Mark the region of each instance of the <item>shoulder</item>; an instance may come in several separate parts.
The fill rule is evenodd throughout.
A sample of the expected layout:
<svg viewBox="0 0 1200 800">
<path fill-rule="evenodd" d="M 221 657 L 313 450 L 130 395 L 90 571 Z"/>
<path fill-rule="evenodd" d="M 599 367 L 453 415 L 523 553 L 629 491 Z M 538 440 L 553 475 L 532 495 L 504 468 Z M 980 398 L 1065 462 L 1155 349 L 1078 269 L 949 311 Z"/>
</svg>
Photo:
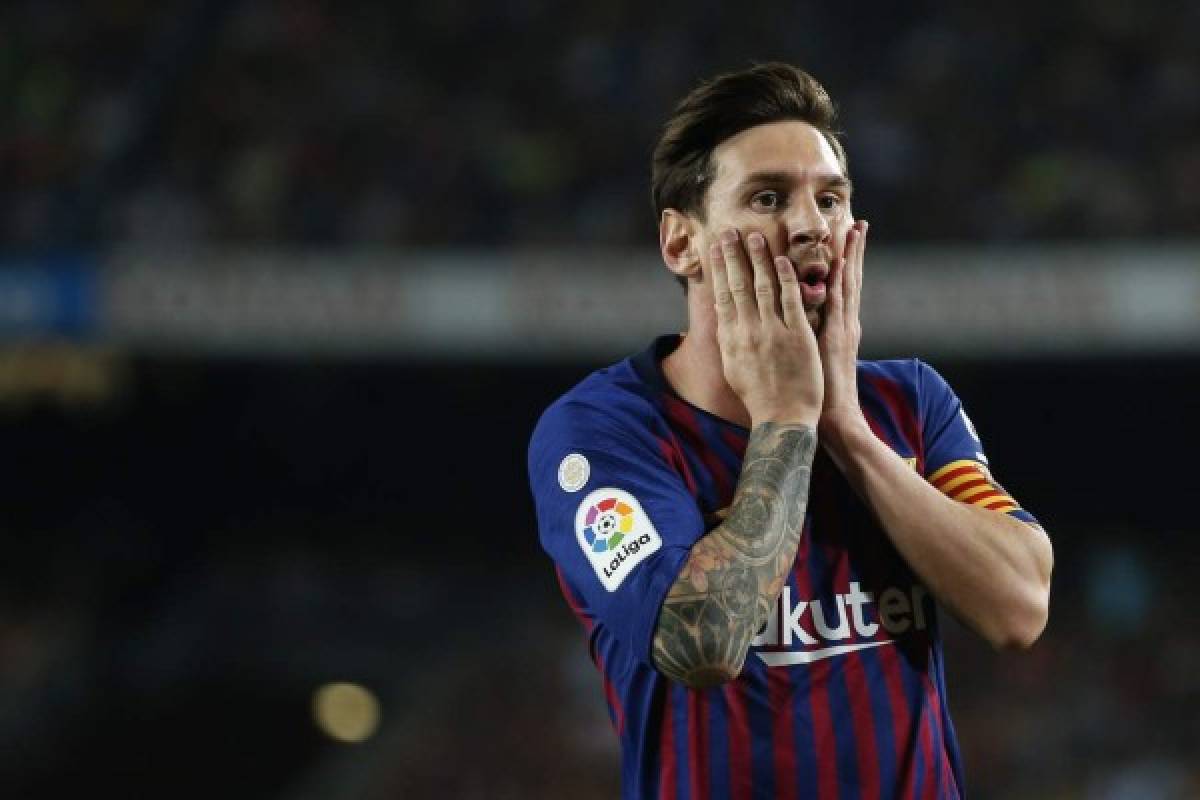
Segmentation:
<svg viewBox="0 0 1200 800">
<path fill-rule="evenodd" d="M 904 359 L 874 360 L 861 360 L 857 362 L 857 374 L 860 393 L 894 401 L 904 398 L 904 405 L 911 405 L 920 398 L 921 362 L 914 358 Z"/>
<path fill-rule="evenodd" d="M 857 365 L 858 375 L 862 378 L 882 378 L 907 384 L 915 384 L 918 380 L 922 370 L 929 367 L 917 358 L 906 358 L 904 359 L 858 360 Z"/>
<path fill-rule="evenodd" d="M 626 360 L 594 372 L 550 404 L 540 417 L 534 429 L 530 443 L 530 456 L 540 449 L 567 441 L 622 439 L 628 441 L 637 441 L 648 436 L 661 417 L 650 388 L 638 377 L 630 362 Z"/>
<path fill-rule="evenodd" d="M 904 359 L 870 360 L 861 360 L 857 362 L 857 370 L 860 381 L 875 382 L 881 380 L 900 385 L 917 396 L 937 395 L 950 390 L 949 385 L 933 366 L 917 358 L 913 357 Z"/>
</svg>

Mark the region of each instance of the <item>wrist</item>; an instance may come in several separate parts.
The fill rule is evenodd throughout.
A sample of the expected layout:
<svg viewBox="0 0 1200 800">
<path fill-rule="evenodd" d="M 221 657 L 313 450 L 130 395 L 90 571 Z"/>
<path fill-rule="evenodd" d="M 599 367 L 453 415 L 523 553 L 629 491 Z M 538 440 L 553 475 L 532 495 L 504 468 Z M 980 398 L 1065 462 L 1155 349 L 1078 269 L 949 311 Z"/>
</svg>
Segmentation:
<svg viewBox="0 0 1200 800">
<path fill-rule="evenodd" d="M 751 429 L 765 423 L 771 423 L 779 425 L 795 425 L 807 427 L 815 430 L 818 426 L 820 418 L 820 412 L 814 410 L 782 408 L 751 413 Z"/>
<path fill-rule="evenodd" d="M 860 412 L 851 416 L 823 416 L 819 424 L 819 433 L 822 445 L 838 463 L 844 465 L 858 454 L 867 452 L 871 447 L 880 443 Z"/>
</svg>

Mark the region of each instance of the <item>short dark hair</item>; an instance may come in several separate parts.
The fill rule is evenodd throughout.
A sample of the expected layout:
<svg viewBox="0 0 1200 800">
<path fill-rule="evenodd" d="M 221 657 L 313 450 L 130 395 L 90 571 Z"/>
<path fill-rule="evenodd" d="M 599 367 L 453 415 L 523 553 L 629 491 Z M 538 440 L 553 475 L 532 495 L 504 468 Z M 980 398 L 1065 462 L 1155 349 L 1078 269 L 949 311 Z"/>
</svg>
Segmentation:
<svg viewBox="0 0 1200 800">
<path fill-rule="evenodd" d="M 783 120 L 799 120 L 809 123 L 826 138 L 836 155 L 844 173 L 848 176 L 846 154 L 835 129 L 836 110 L 825 88 L 805 71 L 786 63 L 772 62 L 756 65 L 741 71 L 723 74 L 701 83 L 681 100 L 667 121 L 653 152 L 651 185 L 653 207 L 657 223 L 665 209 L 672 208 L 704 219 L 706 191 L 715 177 L 715 167 L 711 158 L 713 150 L 725 140 L 751 127 Z"/>
</svg>

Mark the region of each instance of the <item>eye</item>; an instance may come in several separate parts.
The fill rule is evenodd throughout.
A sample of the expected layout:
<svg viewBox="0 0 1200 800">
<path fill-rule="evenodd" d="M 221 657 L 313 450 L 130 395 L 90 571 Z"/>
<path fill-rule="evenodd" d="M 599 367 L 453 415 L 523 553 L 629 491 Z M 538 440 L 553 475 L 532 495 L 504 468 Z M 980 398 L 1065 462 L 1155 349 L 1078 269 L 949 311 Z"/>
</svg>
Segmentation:
<svg viewBox="0 0 1200 800">
<path fill-rule="evenodd" d="M 818 207 L 823 210 L 835 210 L 841 206 L 842 198 L 835 194 L 828 193 L 818 196 L 817 201 Z"/>
<path fill-rule="evenodd" d="M 773 211 L 778 210 L 784 206 L 783 194 L 776 190 L 769 189 L 757 192 L 752 195 L 750 199 L 750 204 L 752 209 L 758 211 Z"/>
</svg>

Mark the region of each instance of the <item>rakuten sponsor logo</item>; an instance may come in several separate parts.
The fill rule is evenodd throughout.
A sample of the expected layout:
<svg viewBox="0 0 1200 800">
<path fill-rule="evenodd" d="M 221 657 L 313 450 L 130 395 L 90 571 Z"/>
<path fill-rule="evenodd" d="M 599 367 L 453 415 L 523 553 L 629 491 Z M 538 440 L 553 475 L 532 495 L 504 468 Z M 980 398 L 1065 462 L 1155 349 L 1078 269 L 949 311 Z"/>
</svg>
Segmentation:
<svg viewBox="0 0 1200 800">
<path fill-rule="evenodd" d="M 897 637 L 915 630 L 927 630 L 926 610 L 922 602 L 929 596 L 923 586 L 915 584 L 907 591 L 894 587 L 885 588 L 878 596 L 862 590 L 859 582 L 850 582 L 850 592 L 816 600 L 793 600 L 790 587 L 785 586 L 763 632 L 752 641 L 753 646 L 763 648 L 756 653 L 769 667 L 807 663 L 855 651 L 892 644 Z"/>
</svg>

